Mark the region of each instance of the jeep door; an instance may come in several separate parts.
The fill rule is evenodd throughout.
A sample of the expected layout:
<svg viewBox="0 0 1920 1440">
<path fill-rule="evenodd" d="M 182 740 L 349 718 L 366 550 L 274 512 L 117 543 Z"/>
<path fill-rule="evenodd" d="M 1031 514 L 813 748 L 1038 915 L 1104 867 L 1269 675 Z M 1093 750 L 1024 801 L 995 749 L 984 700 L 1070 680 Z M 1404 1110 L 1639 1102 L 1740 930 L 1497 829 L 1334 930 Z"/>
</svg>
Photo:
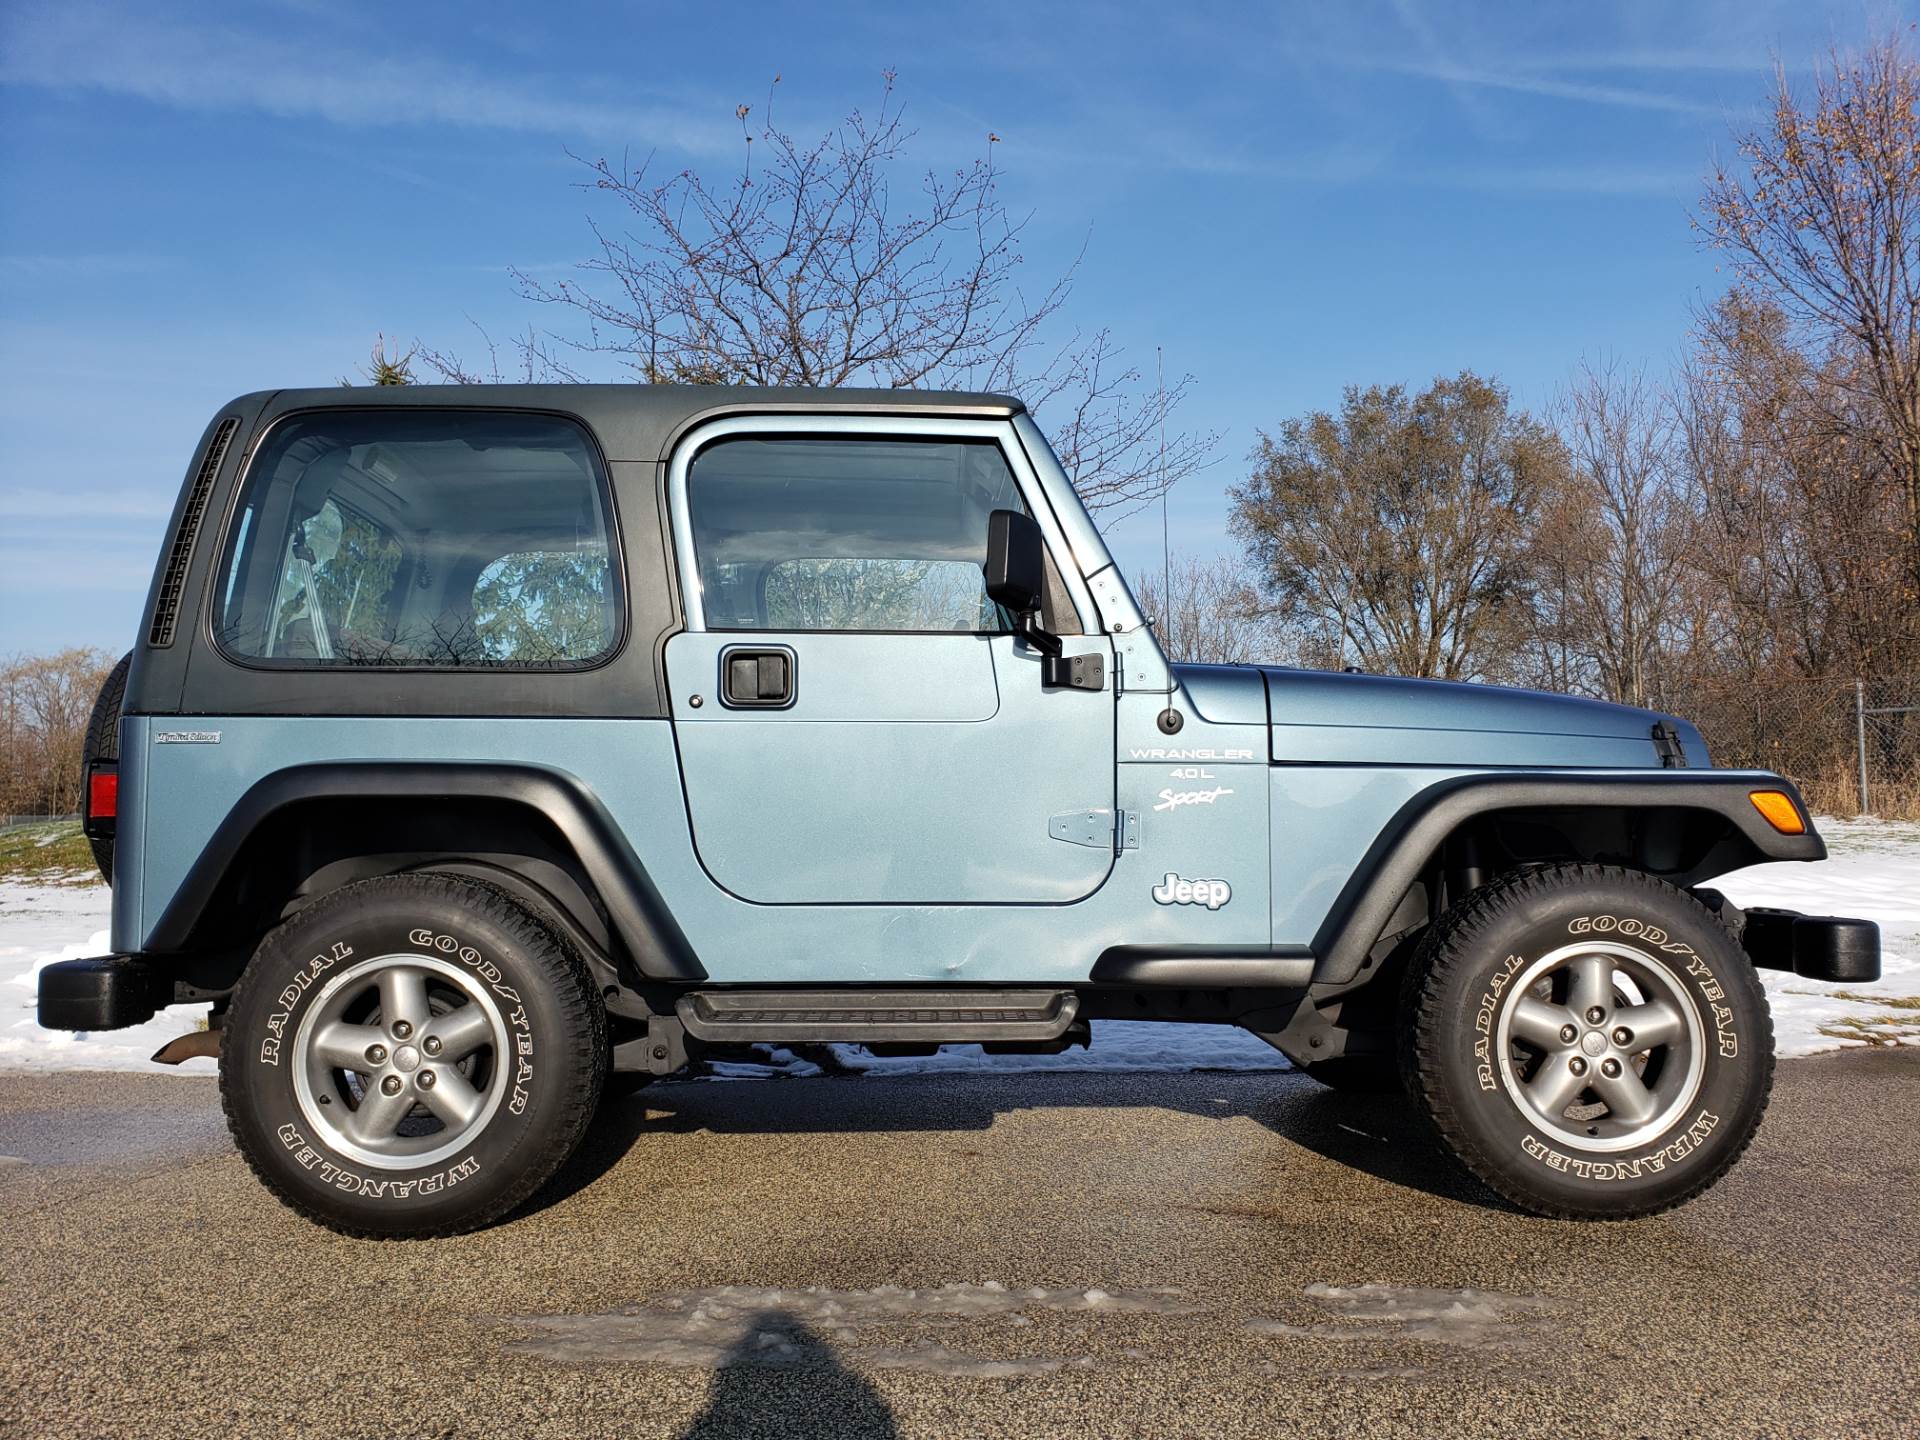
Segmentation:
<svg viewBox="0 0 1920 1440">
<path fill-rule="evenodd" d="M 671 459 L 669 489 L 687 628 L 664 647 L 668 687 L 694 845 L 708 876 L 737 898 L 769 904 L 1067 904 L 1093 893 L 1112 869 L 1112 845 L 1086 842 L 1087 812 L 1112 813 L 1115 781 L 1111 645 L 1095 629 L 1083 584 L 1054 558 L 1067 554 L 1058 526 L 1005 421 L 874 417 L 724 419 L 691 434 Z M 1041 656 L 1012 633 L 1011 618 L 984 595 L 988 515 L 999 507 L 1033 514 L 1049 543 L 1048 628 L 1063 634 L 1067 654 L 1101 655 L 1105 689 L 1043 689 Z M 1065 817 L 1078 817 L 1078 841 L 1054 838 Z"/>
</svg>

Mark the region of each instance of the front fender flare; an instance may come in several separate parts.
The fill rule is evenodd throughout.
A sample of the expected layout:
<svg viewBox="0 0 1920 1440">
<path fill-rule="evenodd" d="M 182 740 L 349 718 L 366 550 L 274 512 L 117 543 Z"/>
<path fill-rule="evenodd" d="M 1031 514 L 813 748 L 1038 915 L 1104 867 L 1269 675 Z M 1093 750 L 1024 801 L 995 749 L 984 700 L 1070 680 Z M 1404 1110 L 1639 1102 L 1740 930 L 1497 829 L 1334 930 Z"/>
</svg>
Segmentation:
<svg viewBox="0 0 1920 1440">
<path fill-rule="evenodd" d="M 1790 795 L 1802 817 L 1808 813 L 1795 786 L 1775 774 L 1753 771 L 1663 771 L 1643 776 L 1617 773 L 1475 774 L 1442 781 L 1416 794 L 1384 827 L 1335 900 L 1310 946 L 1317 957 L 1314 984 L 1344 984 L 1356 978 L 1401 900 L 1450 835 L 1469 820 L 1499 811 L 1549 809 L 1706 812 L 1723 819 L 1738 842 L 1728 864 L 1714 861 L 1665 877 L 1685 887 L 1744 864 L 1773 860 L 1814 861 L 1826 858 L 1826 847 L 1810 824 L 1804 834 L 1790 837 L 1772 829 L 1748 799 L 1755 789 L 1780 790 Z"/>
</svg>

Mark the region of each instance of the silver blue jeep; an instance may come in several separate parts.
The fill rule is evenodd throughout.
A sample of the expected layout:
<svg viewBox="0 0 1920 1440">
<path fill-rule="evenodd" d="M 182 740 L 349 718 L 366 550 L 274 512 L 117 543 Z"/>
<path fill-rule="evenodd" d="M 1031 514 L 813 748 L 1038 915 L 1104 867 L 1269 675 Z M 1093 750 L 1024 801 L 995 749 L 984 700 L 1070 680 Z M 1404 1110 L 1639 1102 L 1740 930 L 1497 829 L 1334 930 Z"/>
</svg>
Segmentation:
<svg viewBox="0 0 1920 1440">
<path fill-rule="evenodd" d="M 163 1006 L 211 1002 L 211 1026 L 162 1054 L 216 1054 L 234 1140 L 265 1184 L 305 1216 L 359 1236 L 438 1236 L 499 1220 L 547 1181 L 579 1142 L 602 1096 L 749 1045 L 845 1042 L 901 1054 L 962 1042 L 1026 1052 L 1089 1044 L 1092 1019 L 1205 1021 L 1244 1026 L 1330 1086 L 1402 1090 L 1465 1169 L 1519 1207 L 1566 1218 L 1639 1216 L 1688 1199 L 1729 1169 L 1753 1136 L 1771 1087 L 1771 1026 L 1756 964 L 1835 981 L 1878 977 L 1878 932 L 1864 921 L 1734 909 L 1702 882 L 1758 860 L 1818 860 L 1826 853 L 1793 786 L 1773 774 L 1712 769 L 1699 732 L 1680 719 L 1555 695 L 1362 675 L 1170 664 L 1049 446 L 1017 400 L 991 395 L 622 385 L 292 390 L 242 396 L 216 415 L 193 458 L 163 546 L 136 647 L 102 694 L 90 744 L 87 830 L 113 885 L 113 954 L 44 970 L 39 1022 L 71 1031 L 135 1025 Z"/>
</svg>

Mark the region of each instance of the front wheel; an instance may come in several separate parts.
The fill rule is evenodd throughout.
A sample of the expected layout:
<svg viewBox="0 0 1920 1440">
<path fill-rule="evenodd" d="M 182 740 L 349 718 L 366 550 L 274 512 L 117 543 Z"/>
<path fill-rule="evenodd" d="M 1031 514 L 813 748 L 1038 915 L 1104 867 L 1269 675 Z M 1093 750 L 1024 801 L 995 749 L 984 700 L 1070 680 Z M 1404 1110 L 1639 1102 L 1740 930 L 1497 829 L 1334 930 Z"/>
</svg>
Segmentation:
<svg viewBox="0 0 1920 1440">
<path fill-rule="evenodd" d="M 299 911 L 262 941 L 236 988 L 223 1032 L 220 1086 L 230 1129 L 254 1172 L 289 1206 L 327 1227 L 357 1236 L 446 1236 L 503 1218 L 548 1180 L 578 1145 L 596 1103 L 608 1063 L 605 1013 L 581 963 L 526 911 L 497 890 L 445 875 L 408 875 L 370 879 L 343 887 Z"/>
<path fill-rule="evenodd" d="M 1748 960 L 1713 914 L 1684 892 L 1639 872 L 1599 865 L 1566 865 L 1519 873 L 1477 891 L 1433 928 L 1409 969 L 1401 1012 L 1403 1066 L 1411 1093 L 1443 1144 L 1477 1179 L 1525 1210 L 1565 1218 L 1624 1218 L 1654 1213 L 1685 1201 L 1717 1181 L 1744 1152 L 1766 1107 L 1772 1080 L 1772 1029 L 1765 996 Z"/>
</svg>

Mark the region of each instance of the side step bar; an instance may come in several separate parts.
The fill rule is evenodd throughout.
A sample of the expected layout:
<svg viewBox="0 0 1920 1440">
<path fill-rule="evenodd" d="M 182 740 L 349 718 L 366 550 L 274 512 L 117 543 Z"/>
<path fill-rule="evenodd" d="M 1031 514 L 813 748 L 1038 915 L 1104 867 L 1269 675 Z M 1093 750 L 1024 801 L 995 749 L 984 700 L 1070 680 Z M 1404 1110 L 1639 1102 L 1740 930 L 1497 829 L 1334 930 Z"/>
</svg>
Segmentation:
<svg viewBox="0 0 1920 1440">
<path fill-rule="evenodd" d="M 1080 1002 L 1074 991 L 1061 989 L 947 990 L 901 988 L 885 990 L 698 990 L 679 998 L 675 1009 L 688 1034 L 703 1041 L 752 1042 L 1041 1042 L 1061 1039 L 1075 1022 Z"/>
</svg>

